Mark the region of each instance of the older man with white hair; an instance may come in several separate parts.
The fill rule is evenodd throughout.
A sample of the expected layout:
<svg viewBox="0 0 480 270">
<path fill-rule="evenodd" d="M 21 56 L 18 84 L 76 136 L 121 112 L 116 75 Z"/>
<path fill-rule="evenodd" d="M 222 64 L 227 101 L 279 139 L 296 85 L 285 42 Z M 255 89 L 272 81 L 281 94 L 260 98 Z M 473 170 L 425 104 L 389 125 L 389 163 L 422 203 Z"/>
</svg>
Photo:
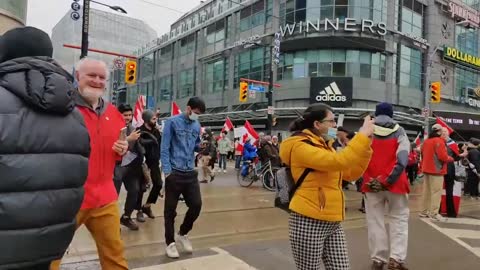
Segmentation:
<svg viewBox="0 0 480 270">
<path fill-rule="evenodd" d="M 84 58 L 77 64 L 76 73 L 76 78 L 78 82 L 78 90 L 75 97 L 76 106 L 83 116 L 90 138 L 90 144 L 91 152 L 87 179 L 84 187 L 85 191 L 84 199 L 77 217 L 77 228 L 84 224 L 92 235 L 96 243 L 102 269 L 115 270 L 128 270 L 127 262 L 124 256 L 124 246 L 120 234 L 120 216 L 117 204 L 118 195 L 112 179 L 116 161 L 120 159 L 127 152 L 128 144 L 125 138 L 120 138 L 121 129 L 125 127 L 125 122 L 119 111 L 111 104 L 103 100 L 108 71 L 105 63 L 98 60 Z M 59 269 L 60 261 L 54 261 L 51 266 L 52 270 Z"/>
</svg>

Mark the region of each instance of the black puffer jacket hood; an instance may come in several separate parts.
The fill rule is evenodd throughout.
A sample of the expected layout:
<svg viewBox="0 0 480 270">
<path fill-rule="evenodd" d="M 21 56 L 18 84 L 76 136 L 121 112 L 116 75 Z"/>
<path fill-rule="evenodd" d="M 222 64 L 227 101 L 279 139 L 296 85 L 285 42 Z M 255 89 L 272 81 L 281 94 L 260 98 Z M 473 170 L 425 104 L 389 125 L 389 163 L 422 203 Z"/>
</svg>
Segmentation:
<svg viewBox="0 0 480 270">
<path fill-rule="evenodd" d="M 0 269 L 32 269 L 35 264 L 46 263 L 59 258 L 64 254 L 72 239 L 76 228 L 75 218 L 83 201 L 84 185 L 88 172 L 88 160 L 90 149 L 89 136 L 82 115 L 75 107 L 72 95 L 73 91 L 72 77 L 50 58 L 32 58 L 26 57 L 11 60 L 0 64 L 0 251 Z"/>
<path fill-rule="evenodd" d="M 75 106 L 72 96 L 74 92 L 73 83 L 73 77 L 61 67 L 52 59 L 48 57 L 23 57 L 0 63 L 0 86 L 13 93 L 34 109 L 57 114 L 65 115 L 71 112 Z"/>
</svg>

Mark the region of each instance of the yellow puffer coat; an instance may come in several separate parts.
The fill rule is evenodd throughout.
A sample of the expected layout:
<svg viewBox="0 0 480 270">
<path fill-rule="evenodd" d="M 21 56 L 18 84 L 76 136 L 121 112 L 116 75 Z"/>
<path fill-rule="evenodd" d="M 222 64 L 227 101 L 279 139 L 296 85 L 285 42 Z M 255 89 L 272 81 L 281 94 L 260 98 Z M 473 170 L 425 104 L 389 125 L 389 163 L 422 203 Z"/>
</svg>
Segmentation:
<svg viewBox="0 0 480 270">
<path fill-rule="evenodd" d="M 303 130 L 304 136 L 292 136 L 283 141 L 280 148 L 280 154 L 281 160 L 291 168 L 292 175 L 296 182 L 306 168 L 310 168 L 313 170 L 307 176 L 302 184 L 296 192 L 290 203 L 289 209 L 293 211 L 308 217 L 320 220 L 336 222 L 344 220 L 344 194 L 342 190 L 342 180 L 349 180 L 353 181 L 359 179 L 368 166 L 372 153 L 370 137 L 358 133 L 341 152 L 336 153 L 332 146 L 332 141 L 327 143 L 324 139 L 314 134 L 308 130 Z M 313 146 L 301 141 L 307 139 L 313 143 Z"/>
</svg>

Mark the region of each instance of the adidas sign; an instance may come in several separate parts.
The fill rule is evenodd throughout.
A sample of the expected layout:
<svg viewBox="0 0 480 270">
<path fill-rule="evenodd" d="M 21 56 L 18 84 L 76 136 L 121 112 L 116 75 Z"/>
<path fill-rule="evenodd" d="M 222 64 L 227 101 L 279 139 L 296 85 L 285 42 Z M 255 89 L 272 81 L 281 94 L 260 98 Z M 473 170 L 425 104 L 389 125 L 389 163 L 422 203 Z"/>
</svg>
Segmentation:
<svg viewBox="0 0 480 270">
<path fill-rule="evenodd" d="M 342 93 L 335 82 L 333 82 L 323 90 L 319 92 L 319 93 L 316 97 L 316 101 L 319 102 L 329 102 L 327 101 L 334 102 L 346 102 L 348 98 L 344 95 Z"/>
</svg>

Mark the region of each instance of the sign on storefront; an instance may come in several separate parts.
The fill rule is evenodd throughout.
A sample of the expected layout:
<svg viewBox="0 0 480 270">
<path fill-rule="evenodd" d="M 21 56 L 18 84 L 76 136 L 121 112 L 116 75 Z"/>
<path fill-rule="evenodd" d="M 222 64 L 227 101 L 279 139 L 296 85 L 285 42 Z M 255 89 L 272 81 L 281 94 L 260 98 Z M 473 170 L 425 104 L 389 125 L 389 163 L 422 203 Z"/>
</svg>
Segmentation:
<svg viewBox="0 0 480 270">
<path fill-rule="evenodd" d="M 450 1 L 449 4 L 449 14 L 450 12 L 452 18 L 457 20 L 462 21 L 467 25 L 467 24 L 473 27 L 478 28 L 480 24 L 480 13 L 476 10 L 462 3 Z"/>
<path fill-rule="evenodd" d="M 434 115 L 441 117 L 449 126 L 455 130 L 469 130 L 467 131 L 476 130 L 480 130 L 480 115 L 454 112 L 444 112 L 436 111 Z"/>
<path fill-rule="evenodd" d="M 451 47 L 445 46 L 443 52 L 443 58 L 450 61 L 463 65 L 477 69 L 480 69 L 480 57 L 471 55 L 467 53 L 461 51 L 455 48 Z"/>
<path fill-rule="evenodd" d="M 313 77 L 310 81 L 310 103 L 325 103 L 331 106 L 336 107 L 346 107 L 352 105 L 353 81 L 352 77 Z"/>
<path fill-rule="evenodd" d="M 339 18 L 331 20 L 327 18 L 322 20 L 318 19 L 315 21 L 311 21 L 309 20 L 305 21 L 295 22 L 291 24 L 287 24 L 280 27 L 280 30 L 282 37 L 291 36 L 297 34 L 301 34 L 314 32 L 331 31 L 359 32 L 370 32 L 371 34 L 383 36 L 387 35 L 387 30 L 386 23 L 382 22 L 375 23 L 374 21 L 366 19 L 362 19 L 360 23 L 358 23 L 356 18 L 344 18 L 341 22 Z"/>
</svg>

